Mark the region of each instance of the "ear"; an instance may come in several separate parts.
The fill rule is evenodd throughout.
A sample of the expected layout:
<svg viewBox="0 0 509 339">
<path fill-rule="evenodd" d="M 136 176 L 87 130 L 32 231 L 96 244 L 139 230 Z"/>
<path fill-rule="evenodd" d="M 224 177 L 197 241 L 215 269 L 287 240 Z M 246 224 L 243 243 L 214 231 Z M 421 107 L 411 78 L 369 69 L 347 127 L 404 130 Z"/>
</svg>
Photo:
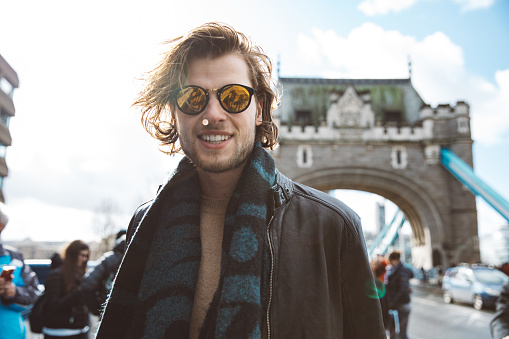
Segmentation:
<svg viewBox="0 0 509 339">
<path fill-rule="evenodd" d="M 257 106 L 256 119 L 256 126 L 260 126 L 261 125 L 263 120 L 262 111 L 262 106 L 263 108 L 262 102 L 258 102 Z"/>
</svg>

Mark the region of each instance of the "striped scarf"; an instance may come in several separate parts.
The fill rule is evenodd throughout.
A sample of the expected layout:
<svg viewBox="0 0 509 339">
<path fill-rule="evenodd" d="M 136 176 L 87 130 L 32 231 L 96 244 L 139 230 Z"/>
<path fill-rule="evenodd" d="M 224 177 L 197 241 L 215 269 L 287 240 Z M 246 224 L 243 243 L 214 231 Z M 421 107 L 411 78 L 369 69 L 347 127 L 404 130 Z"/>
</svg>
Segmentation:
<svg viewBox="0 0 509 339">
<path fill-rule="evenodd" d="M 120 268 L 96 338 L 188 338 L 201 253 L 200 230 L 200 215 L 201 189 L 195 169 L 188 159 L 184 158 L 169 181 L 160 192 L 143 218 L 130 244 Z M 271 156 L 257 143 L 228 205 L 225 218 L 221 260 L 221 268 L 219 285 L 207 314 L 199 338 L 261 338 L 264 315 L 269 261 L 266 237 L 266 230 L 273 207 L 272 187 L 275 182 L 275 164 Z"/>
</svg>

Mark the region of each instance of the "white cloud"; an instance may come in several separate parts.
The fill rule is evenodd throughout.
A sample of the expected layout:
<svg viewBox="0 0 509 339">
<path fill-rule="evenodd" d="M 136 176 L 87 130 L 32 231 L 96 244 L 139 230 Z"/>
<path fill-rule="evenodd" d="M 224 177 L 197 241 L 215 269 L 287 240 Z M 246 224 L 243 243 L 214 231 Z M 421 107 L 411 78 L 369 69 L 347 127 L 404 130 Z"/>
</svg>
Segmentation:
<svg viewBox="0 0 509 339">
<path fill-rule="evenodd" d="M 470 11 L 487 8 L 491 7 L 495 2 L 495 0 L 453 0 L 456 4 L 460 5 L 461 10 L 464 11 Z"/>
<path fill-rule="evenodd" d="M 85 241 L 99 240 L 92 230 L 93 213 L 91 211 L 65 207 L 49 204 L 30 198 L 9 202 L 9 212 L 10 220 L 8 225 L 2 233 L 3 239 L 14 239 L 19 240 L 27 238 L 38 241 L 68 241 L 76 239 L 81 239 Z M 34 226 L 34 215 L 37 221 Z"/>
<path fill-rule="evenodd" d="M 318 42 L 312 38 L 306 35 L 300 34 L 297 39 L 298 41 L 298 52 L 301 57 L 307 62 L 311 64 L 319 65 L 321 62 L 321 57 L 318 46 Z"/>
<path fill-rule="evenodd" d="M 366 23 L 352 30 L 346 38 L 340 36 L 332 30 L 325 31 L 318 29 L 312 29 L 312 37 L 317 43 L 320 52 L 331 65 L 330 69 L 341 77 L 364 78 L 405 77 L 408 75 L 407 61 L 407 57 L 412 48 L 413 39 L 396 31 L 385 31 L 380 27 L 372 23 Z"/>
<path fill-rule="evenodd" d="M 499 142 L 508 137 L 509 129 L 509 69 L 495 72 L 496 86 L 480 85 L 480 91 L 479 96 L 485 96 L 472 103 L 472 110 L 475 110 L 472 120 L 472 128 L 475 135 L 483 142 L 490 145 Z"/>
<path fill-rule="evenodd" d="M 351 31 L 349 35 L 344 37 L 331 30 L 313 29 L 310 35 L 301 37 L 298 42 L 306 41 L 306 46 L 317 46 L 313 53 L 316 59 L 320 57 L 327 62 L 325 77 L 349 78 L 408 78 L 407 57 L 412 56 L 412 82 L 425 101 L 433 106 L 443 103 L 448 103 L 454 106 L 457 101 L 464 100 L 470 104 L 471 110 L 473 137 L 478 142 L 490 144 L 501 140 L 509 131 L 509 70 L 497 71 L 495 84 L 468 71 L 465 66 L 463 50 L 442 32 L 437 32 L 420 39 L 394 31 L 386 30 L 372 23 L 365 23 Z"/>
<path fill-rule="evenodd" d="M 390 12 L 398 12 L 404 9 L 411 7 L 417 0 L 366 0 L 358 5 L 358 9 L 365 14 L 369 16 L 384 15 Z"/>
</svg>

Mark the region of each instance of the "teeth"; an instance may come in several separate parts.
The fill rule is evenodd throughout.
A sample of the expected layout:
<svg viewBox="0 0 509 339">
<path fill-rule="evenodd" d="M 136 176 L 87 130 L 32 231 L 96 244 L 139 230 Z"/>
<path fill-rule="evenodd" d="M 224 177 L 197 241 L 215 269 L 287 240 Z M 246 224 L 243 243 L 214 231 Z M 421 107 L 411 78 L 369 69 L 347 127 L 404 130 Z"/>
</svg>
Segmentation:
<svg viewBox="0 0 509 339">
<path fill-rule="evenodd" d="M 200 138 L 205 141 L 212 143 L 219 143 L 223 141 L 227 140 L 232 137 L 228 135 L 204 135 L 200 136 Z"/>
</svg>

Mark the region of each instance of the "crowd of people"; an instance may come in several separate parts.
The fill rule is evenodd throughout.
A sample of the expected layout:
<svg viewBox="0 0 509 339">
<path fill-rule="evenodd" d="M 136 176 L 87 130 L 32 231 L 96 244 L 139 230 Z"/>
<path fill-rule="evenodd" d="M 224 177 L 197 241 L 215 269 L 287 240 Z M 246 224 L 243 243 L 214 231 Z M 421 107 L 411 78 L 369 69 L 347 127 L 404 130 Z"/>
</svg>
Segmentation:
<svg viewBox="0 0 509 339">
<path fill-rule="evenodd" d="M 382 311 L 382 315 L 387 337 L 401 339 L 408 339 L 407 333 L 408 323 L 411 308 L 410 297 L 412 290 L 409 282 L 414 276 L 413 270 L 401 262 L 401 256 L 399 252 L 392 252 L 387 258 L 382 255 L 378 255 L 371 259 L 370 263 L 373 274 Z M 497 301 L 495 314 L 489 325 L 490 332 L 493 339 L 509 339 L 509 279 L 504 286 Z M 509 275 L 508 265 L 502 265 L 501 271 Z"/>
<path fill-rule="evenodd" d="M 99 315 L 108 295 L 115 274 L 122 259 L 125 249 L 125 230 L 119 232 L 113 250 L 104 254 L 93 269 L 87 270 L 90 251 L 88 244 L 81 240 L 74 240 L 68 244 L 62 254 L 56 253 L 51 258 L 50 270 L 44 285 L 44 299 L 42 317 L 42 333 L 45 339 L 63 338 L 82 339 L 88 338 L 90 327 L 90 314 Z M 27 332 L 25 317 L 30 317 L 32 305 L 42 296 L 38 288 L 39 281 L 37 276 L 30 267 L 24 263 L 23 254 L 11 247 L 0 243 L 0 266 L 2 273 L 0 280 L 0 339 L 25 339 Z M 0 234 L 7 224 L 8 218 L 0 202 Z"/>
<path fill-rule="evenodd" d="M 410 285 L 410 281 L 414 276 L 413 272 L 410 268 L 406 267 L 402 261 L 400 252 L 391 252 L 387 259 L 383 255 L 378 255 L 372 259 L 370 263 L 377 289 L 382 311 L 382 316 L 387 335 L 391 338 L 407 339 L 407 330 L 409 317 L 411 308 L 410 297 L 412 290 Z"/>
</svg>

